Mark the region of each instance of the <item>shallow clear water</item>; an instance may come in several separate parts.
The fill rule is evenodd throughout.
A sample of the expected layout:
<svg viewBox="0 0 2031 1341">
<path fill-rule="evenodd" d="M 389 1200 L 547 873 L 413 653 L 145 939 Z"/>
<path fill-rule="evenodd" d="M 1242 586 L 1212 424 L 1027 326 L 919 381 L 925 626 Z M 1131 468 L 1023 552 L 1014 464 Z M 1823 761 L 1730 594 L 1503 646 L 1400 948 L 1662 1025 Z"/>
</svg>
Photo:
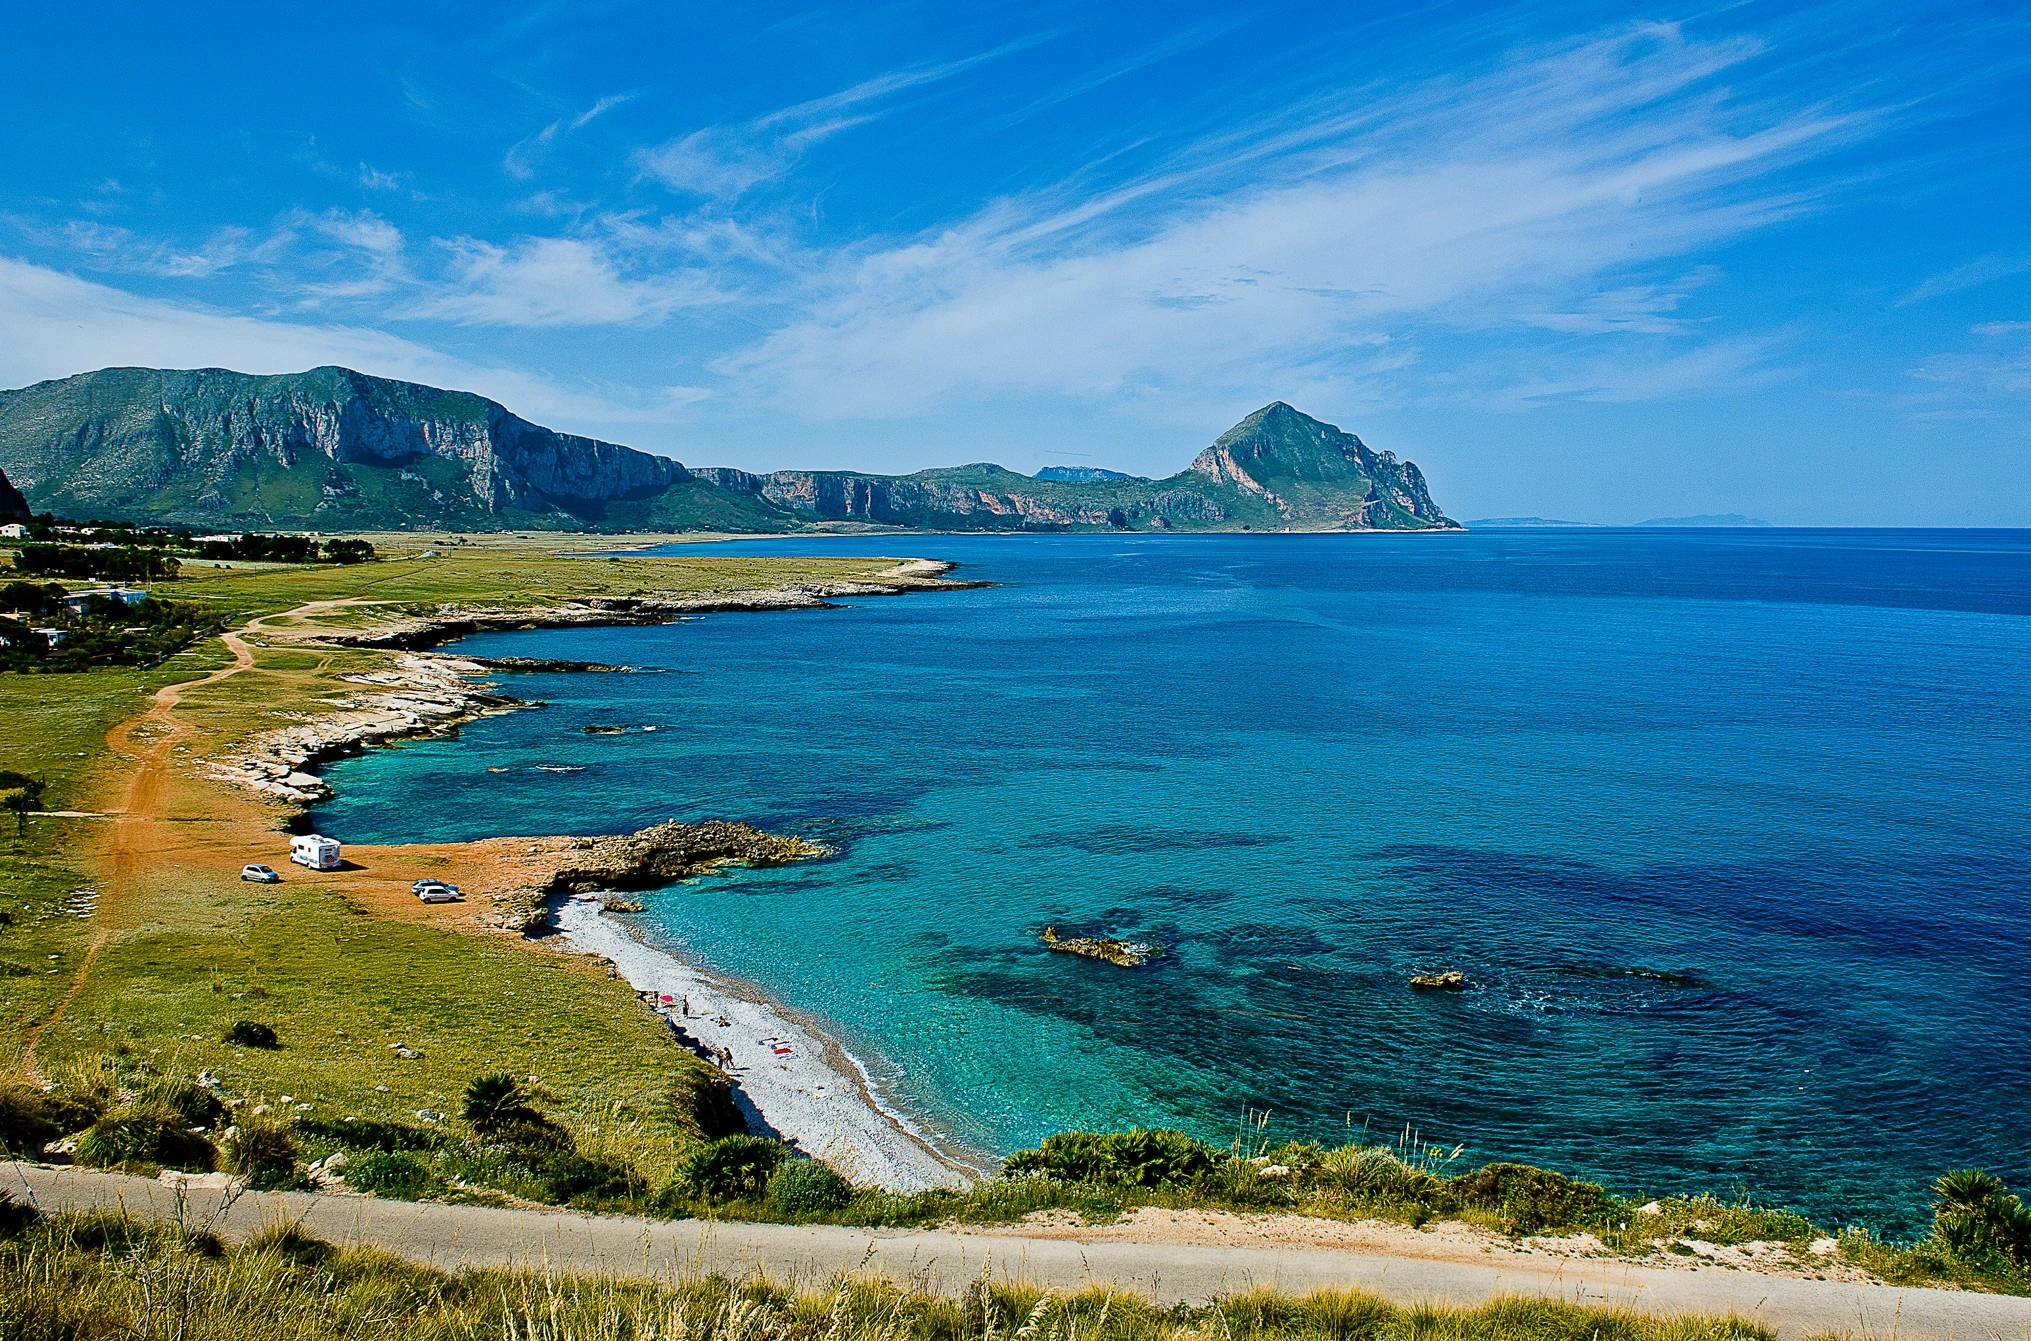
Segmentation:
<svg viewBox="0 0 2031 1341">
<path fill-rule="evenodd" d="M 1003 1153 L 1065 1126 L 1175 1124 L 1224 1142 L 1246 1109 L 1270 1109 L 1272 1135 L 1387 1138 L 1411 1123 L 1430 1140 L 1587 1173 L 1621 1191 L 1736 1190 L 1906 1232 L 1922 1221 L 1927 1179 L 1964 1163 L 2031 1178 L 2031 931 L 2024 918 L 2031 884 L 2031 533 L 1751 531 L 1304 537 L 896 537 L 755 543 L 758 551 L 951 557 L 998 589 L 868 599 L 834 611 L 715 615 L 676 626 L 489 634 L 462 649 L 661 666 L 666 674 L 506 676 L 508 690 L 549 705 L 336 765 L 324 831 L 365 842 L 631 829 L 667 818 L 742 818 L 838 844 L 833 862 L 714 878 L 652 894 L 646 920 L 682 951 L 830 1019 L 902 1099 L 958 1138 Z M 1044 925 L 1158 940 L 1170 953 L 1138 973 L 1042 951 Z M 1409 973 L 1457 966 L 1475 985 L 1459 996 L 1411 992 Z M 658 728 L 588 737 L 588 723 Z"/>
</svg>

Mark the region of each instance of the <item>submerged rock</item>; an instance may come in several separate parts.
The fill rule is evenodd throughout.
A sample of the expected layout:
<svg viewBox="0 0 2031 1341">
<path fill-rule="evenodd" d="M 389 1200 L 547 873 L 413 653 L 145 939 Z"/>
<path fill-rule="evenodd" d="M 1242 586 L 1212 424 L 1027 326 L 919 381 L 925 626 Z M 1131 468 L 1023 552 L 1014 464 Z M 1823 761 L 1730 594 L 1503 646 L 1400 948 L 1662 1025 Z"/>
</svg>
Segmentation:
<svg viewBox="0 0 2031 1341">
<path fill-rule="evenodd" d="M 1047 927 L 1040 937 L 1049 949 L 1104 961 L 1125 968 L 1141 967 L 1161 952 L 1161 948 L 1150 942 L 1126 941 L 1120 939 L 1086 937 L 1060 938 L 1054 927 Z"/>
<path fill-rule="evenodd" d="M 1463 990 L 1467 985 L 1467 979 L 1462 971 L 1453 970 L 1432 974 L 1413 975 L 1410 980 L 1410 984 L 1414 989 L 1427 990 Z"/>
</svg>

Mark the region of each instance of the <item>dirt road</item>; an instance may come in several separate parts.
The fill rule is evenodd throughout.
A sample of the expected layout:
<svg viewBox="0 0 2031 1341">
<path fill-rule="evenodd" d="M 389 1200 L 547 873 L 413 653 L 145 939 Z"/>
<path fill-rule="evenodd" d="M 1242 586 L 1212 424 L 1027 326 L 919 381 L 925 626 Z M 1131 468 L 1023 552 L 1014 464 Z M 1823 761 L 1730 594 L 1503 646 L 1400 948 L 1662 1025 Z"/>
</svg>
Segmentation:
<svg viewBox="0 0 2031 1341">
<path fill-rule="evenodd" d="M 2031 1334 L 2031 1299 L 1762 1275 L 1746 1271 L 1653 1269 L 1610 1259 L 1478 1262 L 1395 1257 L 1341 1251 L 1025 1237 L 1013 1234 L 647 1220 L 303 1194 L 243 1194 L 193 1186 L 184 1192 L 184 1221 L 235 1239 L 287 1221 L 333 1243 L 372 1245 L 436 1267 L 495 1266 L 640 1278 L 762 1273 L 782 1284 L 819 1283 L 842 1271 L 866 1270 L 940 1294 L 955 1295 L 986 1272 L 1050 1288 L 1113 1284 L 1170 1304 L 1268 1286 L 1289 1292 L 1356 1287 L 1399 1301 L 1475 1304 L 1500 1296 L 1539 1296 L 1673 1313 L 1731 1314 L 1767 1325 L 1789 1341 L 1827 1333 L 1964 1341 L 2022 1341 Z M 80 1170 L 0 1163 L 0 1187 L 47 1210 L 123 1208 L 136 1216 L 168 1220 L 179 1215 L 176 1193 L 159 1181 Z"/>
</svg>

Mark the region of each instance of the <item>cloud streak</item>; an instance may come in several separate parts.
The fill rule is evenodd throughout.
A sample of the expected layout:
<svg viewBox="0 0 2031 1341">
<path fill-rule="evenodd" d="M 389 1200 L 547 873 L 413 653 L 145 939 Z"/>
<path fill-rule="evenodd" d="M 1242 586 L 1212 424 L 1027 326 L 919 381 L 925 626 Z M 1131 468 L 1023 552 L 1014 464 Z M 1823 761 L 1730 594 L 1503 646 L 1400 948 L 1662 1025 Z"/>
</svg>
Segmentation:
<svg viewBox="0 0 2031 1341">
<path fill-rule="evenodd" d="M 1296 376 L 1376 387 L 1392 380 L 1374 365 L 1377 340 L 1402 342 L 1432 330 L 1484 332 L 1494 342 L 1526 342 L 1532 329 L 1598 337 L 1696 338 L 1697 324 L 1675 314 L 1687 290 L 1643 272 L 1812 208 L 1811 198 L 1774 184 L 1781 170 L 1864 133 L 1863 117 L 1733 101 L 1716 81 L 1758 54 L 1753 43 L 1695 43 L 1654 24 L 1516 60 L 1471 79 L 1447 78 L 1382 97 L 1371 90 L 1295 122 L 1259 124 L 1188 148 L 1154 170 L 1102 194 L 1051 192 L 1001 202 L 954 228 L 842 257 L 817 277 L 804 315 L 717 365 L 726 377 L 787 407 L 822 406 L 841 416 L 889 417 L 920 412 L 947 395 L 1010 392 L 1092 400 L 1253 396 Z M 1589 352 L 1576 379 L 1553 373 L 1545 384 L 1606 399 L 1676 393 L 1699 379 L 1738 375 L 1747 344 L 1659 356 L 1618 388 L 1600 380 L 1609 364 Z"/>
</svg>

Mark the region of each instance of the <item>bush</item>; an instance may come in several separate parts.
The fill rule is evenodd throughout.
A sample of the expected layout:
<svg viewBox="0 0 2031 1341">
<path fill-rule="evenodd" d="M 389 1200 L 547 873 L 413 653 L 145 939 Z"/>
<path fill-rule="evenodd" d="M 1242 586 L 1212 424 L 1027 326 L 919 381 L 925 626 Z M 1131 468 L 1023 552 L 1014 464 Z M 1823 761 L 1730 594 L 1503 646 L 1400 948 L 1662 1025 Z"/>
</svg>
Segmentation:
<svg viewBox="0 0 2031 1341">
<path fill-rule="evenodd" d="M 545 1124 L 545 1120 L 530 1104 L 527 1095 L 513 1076 L 505 1072 L 492 1072 L 475 1077 L 467 1086 L 461 1103 L 461 1116 L 476 1133 L 491 1138 L 513 1125 Z"/>
<path fill-rule="evenodd" d="M 348 1161 L 343 1170 L 344 1181 L 357 1191 L 403 1200 L 416 1200 L 438 1189 L 441 1183 L 434 1171 L 412 1152 L 399 1151 L 374 1151 Z"/>
<path fill-rule="evenodd" d="M 283 1224 L 249 1238 L 239 1251 L 249 1255 L 272 1255 L 290 1264 L 315 1270 L 326 1266 L 338 1251 L 335 1245 L 307 1234 L 294 1224 Z"/>
<path fill-rule="evenodd" d="M 296 1120 L 295 1129 L 303 1135 L 331 1141 L 350 1150 L 359 1151 L 436 1150 L 445 1145 L 448 1139 L 440 1132 L 417 1125 L 367 1118 L 319 1119 L 304 1117 Z"/>
<path fill-rule="evenodd" d="M 217 1095 L 192 1081 L 185 1079 L 160 1078 L 150 1082 L 141 1090 L 139 1106 L 157 1107 L 179 1114 L 187 1126 L 210 1128 L 217 1126 L 227 1115 L 226 1105 Z"/>
<path fill-rule="evenodd" d="M 2020 1268 L 2031 1269 L 2031 1209 L 2024 1206 L 2019 1197 L 2007 1193 L 2002 1181 L 1982 1169 L 1952 1171 L 1935 1182 L 1933 1237 L 1954 1257 L 1978 1265 L 1997 1256 Z"/>
<path fill-rule="evenodd" d="M 1182 1132 L 1167 1129 L 1137 1130 L 1109 1133 L 1067 1132 L 1048 1137 L 1036 1149 L 1017 1152 L 1004 1163 L 1004 1171 L 1012 1175 L 1036 1173 L 1059 1181 L 1153 1187 L 1186 1185 L 1207 1173 L 1225 1156 Z"/>
<path fill-rule="evenodd" d="M 1321 1189 L 1336 1192 L 1352 1201 L 1381 1203 L 1393 1206 L 1435 1209 L 1444 1201 L 1445 1182 L 1426 1170 L 1407 1164 L 1386 1147 L 1349 1146 L 1324 1155 L 1315 1177 Z"/>
<path fill-rule="evenodd" d="M 42 1218 L 39 1210 L 32 1205 L 17 1202 L 6 1192 L 0 1190 L 0 1241 L 18 1238 Z"/>
<path fill-rule="evenodd" d="M 1463 1205 L 1498 1210 L 1510 1233 L 1530 1233 L 1553 1227 L 1575 1227 L 1599 1224 L 1608 1219 L 1615 1205 L 1600 1185 L 1574 1180 L 1556 1172 L 1516 1163 L 1494 1163 L 1448 1181 L 1445 1190 Z"/>
<path fill-rule="evenodd" d="M 257 1117 L 248 1117 L 238 1122 L 226 1145 L 227 1168 L 256 1190 L 272 1190 L 302 1186 L 305 1182 L 298 1168 L 299 1158 L 297 1149 L 287 1130 L 282 1125 Z"/>
<path fill-rule="evenodd" d="M 802 1158 L 783 1161 L 768 1182 L 765 1197 L 770 1206 L 783 1213 L 797 1215 L 825 1214 L 843 1209 L 852 1201 L 854 1190 L 848 1181 L 823 1161 Z"/>
<path fill-rule="evenodd" d="M 613 1202 L 637 1202 L 647 1199 L 649 1185 L 632 1166 L 618 1159 L 586 1157 L 570 1151 L 540 1163 L 534 1171 L 550 1202 L 591 1208 Z"/>
<path fill-rule="evenodd" d="M 231 1046 L 273 1050 L 281 1046 L 275 1030 L 269 1025 L 261 1022 L 244 1020 L 235 1022 L 224 1035 L 224 1041 Z"/>
<path fill-rule="evenodd" d="M 747 1135 L 728 1135 L 691 1149 L 679 1162 L 675 1183 L 692 1197 L 710 1202 L 761 1198 L 772 1175 L 788 1154 L 787 1146 L 775 1141 Z"/>
<path fill-rule="evenodd" d="M 0 1154 L 16 1157 L 39 1157 L 45 1144 L 65 1134 L 51 1112 L 45 1095 L 32 1087 L 17 1083 L 0 1084 Z"/>
<path fill-rule="evenodd" d="M 748 1135 L 749 1128 L 733 1097 L 733 1086 L 730 1078 L 701 1064 L 672 1073 L 666 1097 L 672 1115 L 680 1127 L 694 1132 L 700 1139 L 711 1140 L 730 1135 Z"/>
<path fill-rule="evenodd" d="M 209 1140 L 188 1130 L 189 1125 L 182 1114 L 163 1106 L 139 1106 L 103 1115 L 79 1137 L 76 1162 L 87 1167 L 118 1169 L 157 1167 L 196 1172 L 210 1172 L 216 1167 L 217 1151 Z"/>
</svg>

